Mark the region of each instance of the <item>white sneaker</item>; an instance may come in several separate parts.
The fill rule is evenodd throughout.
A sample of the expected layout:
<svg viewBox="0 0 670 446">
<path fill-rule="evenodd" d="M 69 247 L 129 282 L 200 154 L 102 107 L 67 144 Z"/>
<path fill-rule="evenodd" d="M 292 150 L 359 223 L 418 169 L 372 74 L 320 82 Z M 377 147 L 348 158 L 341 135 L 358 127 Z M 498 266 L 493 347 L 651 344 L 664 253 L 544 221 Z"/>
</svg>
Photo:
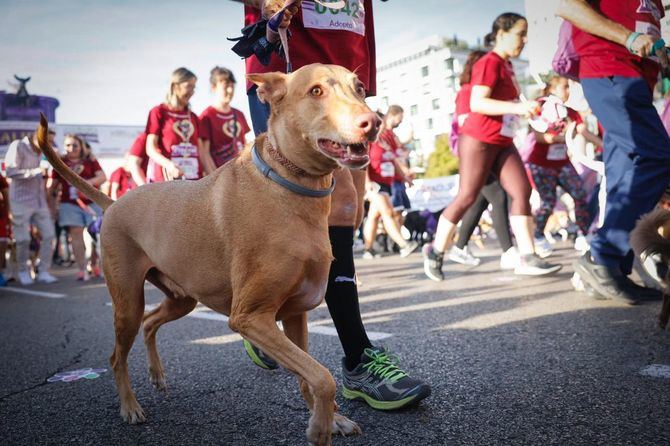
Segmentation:
<svg viewBox="0 0 670 446">
<path fill-rule="evenodd" d="M 549 241 L 544 237 L 540 238 L 534 238 L 535 253 L 541 258 L 545 258 L 550 256 L 553 252 L 553 249 Z"/>
<path fill-rule="evenodd" d="M 582 254 L 583 254 L 590 249 L 590 246 L 585 236 L 583 235 L 578 235 L 575 240 L 574 243 L 574 249 Z"/>
<path fill-rule="evenodd" d="M 520 256 L 520 261 L 518 266 L 514 269 L 514 273 L 518 275 L 537 276 L 555 273 L 561 269 L 563 265 L 557 264 L 551 264 L 543 260 L 535 254 L 529 254 L 527 255 Z"/>
<path fill-rule="evenodd" d="M 470 253 L 467 244 L 461 251 L 457 246 L 453 246 L 449 252 L 448 256 L 449 260 L 462 264 L 472 266 L 477 266 L 481 263 L 481 259 L 474 256 Z"/>
<path fill-rule="evenodd" d="M 519 262 L 519 253 L 516 247 L 512 246 L 500 256 L 500 269 L 505 270 L 513 270 L 518 266 Z"/>
<path fill-rule="evenodd" d="M 34 281 L 29 271 L 19 271 L 18 276 L 19 281 L 21 285 L 26 286 L 34 284 Z"/>
<path fill-rule="evenodd" d="M 43 271 L 38 273 L 37 277 L 37 281 L 43 283 L 50 284 L 58 281 L 58 279 L 46 271 Z"/>
</svg>

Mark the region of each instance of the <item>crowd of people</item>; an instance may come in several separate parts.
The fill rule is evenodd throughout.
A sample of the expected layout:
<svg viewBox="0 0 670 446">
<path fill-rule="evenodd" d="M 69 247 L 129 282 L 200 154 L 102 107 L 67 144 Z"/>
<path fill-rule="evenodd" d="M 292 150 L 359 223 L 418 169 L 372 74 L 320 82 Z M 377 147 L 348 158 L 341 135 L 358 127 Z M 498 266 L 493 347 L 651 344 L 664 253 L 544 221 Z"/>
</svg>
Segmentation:
<svg viewBox="0 0 670 446">
<path fill-rule="evenodd" d="M 527 41 L 528 21 L 516 12 L 497 16 L 485 41 L 488 51 L 474 51 L 463 68 L 450 141 L 459 158 L 460 190 L 451 204 L 441 212 L 433 238 L 423 246 L 424 272 L 432 281 L 444 281 L 443 258 L 475 266 L 481 261 L 468 250 L 468 242 L 489 205 L 501 252 L 500 267 L 521 275 L 544 275 L 558 272 L 562 265 L 543 260 L 552 252 L 544 231 L 556 205 L 559 189 L 572 196 L 576 242 L 585 254 L 574 264 L 585 285 L 603 297 L 636 303 L 654 294 L 629 279 L 633 259 L 627 239 L 637 219 L 656 205 L 670 181 L 670 139 L 651 101 L 660 65 L 668 65 L 665 49 L 656 48 L 662 5 L 654 0 L 650 11 L 628 10 L 614 0 L 602 0 L 596 8 L 584 0 L 565 0 L 557 13 L 574 25 L 573 40 L 582 63 L 578 74 L 592 112 L 602 125 L 601 132 L 588 125 L 583 115 L 566 106 L 572 82 L 560 75 L 551 77 L 538 100 L 525 100 L 510 61 L 520 55 Z M 345 354 L 342 369 L 346 397 L 362 399 L 375 408 L 393 409 L 417 402 L 430 394 L 430 386 L 406 373 L 389 351 L 370 342 L 361 321 L 353 256 L 354 233 L 360 228 L 364 241 L 364 259 L 379 257 L 375 244 L 380 228 L 396 245 L 400 256 L 406 257 L 419 248 L 419 241 L 403 237 L 403 215 L 412 208 L 405 190 L 415 179 L 407 163 L 407 148 L 393 131 L 403 121 L 403 109 L 395 104 L 380 113 L 382 127 L 377 141 L 370 146 L 370 164 L 366 172 L 343 170 L 334 172 L 337 181 L 329 221 L 329 235 L 334 256 L 325 297 Z M 106 185 L 113 200 L 147 183 L 202 178 L 236 157 L 247 144 L 245 136 L 250 129 L 243 114 L 230 106 L 236 84 L 232 71 L 217 66 L 211 70 L 209 82 L 216 101 L 198 116 L 189 107 L 197 81 L 196 75 L 184 67 L 174 70 L 165 101 L 150 110 L 145 130 L 128 151 L 122 166 L 107 178 L 85 140 L 76 134 L 65 136 L 63 161 L 96 188 Z M 11 143 L 5 162 L 10 185 L 0 181 L 4 215 L 10 215 L 20 284 L 56 281 L 49 272 L 55 248 L 61 230 L 67 231 L 77 268 L 76 279 L 83 281 L 100 274 L 94 242 L 102 221 L 101 210 L 55 174 L 46 175 L 39 165 L 40 156 L 33 136 Z M 290 27 L 293 69 L 314 62 L 339 64 L 357 72 L 368 96 L 375 95 L 374 27 L 371 0 L 363 0 L 365 15 L 353 19 L 359 33 L 340 28 L 314 27 L 299 16 L 314 13 L 294 6 L 285 11 L 281 27 Z M 569 154 L 569 140 L 598 147 L 605 171 L 607 196 L 602 229 L 593 234 L 592 185 L 588 189 Z M 248 45 L 247 73 L 286 71 L 287 65 L 277 49 L 279 36 L 270 33 L 262 45 Z M 246 85 L 254 133 L 266 132 L 271 107 L 258 99 L 256 84 Z M 245 26 L 256 26 L 268 17 L 264 1 L 255 6 L 245 6 Z M 245 349 L 255 364 L 267 369 L 277 368 L 276 362 L 245 340 Z M 521 154 L 513 141 L 523 118 L 533 122 Z M 536 189 L 541 203 L 533 214 L 531 206 L 531 190 Z M 634 32 L 636 19 L 649 25 L 646 33 Z M 10 236 L 7 223 L 0 226 L 3 241 Z M 85 238 L 93 240 L 87 254 Z M 31 249 L 38 254 L 29 261 Z"/>
</svg>

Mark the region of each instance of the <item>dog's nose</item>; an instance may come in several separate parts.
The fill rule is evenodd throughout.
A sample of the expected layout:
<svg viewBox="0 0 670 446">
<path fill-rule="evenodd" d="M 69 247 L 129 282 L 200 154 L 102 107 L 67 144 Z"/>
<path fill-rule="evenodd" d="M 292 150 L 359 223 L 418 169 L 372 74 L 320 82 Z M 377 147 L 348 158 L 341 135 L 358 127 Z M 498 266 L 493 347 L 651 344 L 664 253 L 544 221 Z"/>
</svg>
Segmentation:
<svg viewBox="0 0 670 446">
<path fill-rule="evenodd" d="M 379 116 L 375 113 L 371 112 L 366 112 L 368 113 L 363 113 L 358 116 L 355 121 L 356 128 L 361 130 L 361 131 L 367 139 L 371 140 L 375 139 L 379 131 L 382 122 Z"/>
</svg>

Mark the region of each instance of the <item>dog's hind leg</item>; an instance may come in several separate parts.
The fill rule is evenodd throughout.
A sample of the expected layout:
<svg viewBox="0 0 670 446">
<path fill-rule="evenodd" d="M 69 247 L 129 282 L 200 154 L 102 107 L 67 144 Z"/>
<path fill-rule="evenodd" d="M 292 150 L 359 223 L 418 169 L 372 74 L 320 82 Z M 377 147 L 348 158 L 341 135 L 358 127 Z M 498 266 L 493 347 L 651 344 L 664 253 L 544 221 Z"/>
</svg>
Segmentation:
<svg viewBox="0 0 670 446">
<path fill-rule="evenodd" d="M 131 388 L 128 371 L 127 358 L 141 324 L 144 311 L 144 276 L 147 269 L 142 266 L 142 259 L 147 260 L 141 252 L 126 252 L 118 250 L 123 253 L 123 258 L 117 258 L 110 253 L 111 249 L 107 253 L 103 266 L 108 288 L 113 302 L 114 316 L 114 323 L 116 339 L 114 351 L 110 359 L 111 366 L 113 370 L 120 400 L 120 413 L 122 418 L 131 424 L 145 422 L 145 415 Z M 129 262 L 128 258 L 134 258 L 135 262 Z"/>
<path fill-rule="evenodd" d="M 254 309 L 245 310 L 233 308 L 229 321 L 229 326 L 266 353 L 286 369 L 294 373 L 306 381 L 312 400 L 312 412 L 307 431 L 307 440 L 313 444 L 320 446 L 331 445 L 332 424 L 334 419 L 334 404 L 336 388 L 335 381 L 328 370 L 296 345 L 278 328 L 275 322 L 274 314 L 268 313 L 254 313 Z M 238 300 L 244 302 L 250 300 L 241 298 Z"/>
<path fill-rule="evenodd" d="M 188 314 L 194 309 L 197 304 L 196 300 L 190 297 L 175 298 L 170 294 L 156 308 L 144 315 L 143 322 L 144 340 L 147 352 L 150 380 L 157 390 L 166 390 L 164 369 L 156 345 L 156 334 L 159 328 L 165 323 L 176 320 Z"/>
<path fill-rule="evenodd" d="M 302 314 L 282 320 L 284 332 L 291 341 L 304 351 L 308 352 L 307 312 Z M 347 436 L 361 434 L 362 431 L 358 424 L 337 413 L 338 408 L 336 402 L 334 406 L 335 412 L 332 426 L 333 434 Z M 314 398 L 311 393 L 309 386 L 306 380 L 300 376 L 298 378 L 301 392 L 310 411 L 313 412 Z"/>
</svg>

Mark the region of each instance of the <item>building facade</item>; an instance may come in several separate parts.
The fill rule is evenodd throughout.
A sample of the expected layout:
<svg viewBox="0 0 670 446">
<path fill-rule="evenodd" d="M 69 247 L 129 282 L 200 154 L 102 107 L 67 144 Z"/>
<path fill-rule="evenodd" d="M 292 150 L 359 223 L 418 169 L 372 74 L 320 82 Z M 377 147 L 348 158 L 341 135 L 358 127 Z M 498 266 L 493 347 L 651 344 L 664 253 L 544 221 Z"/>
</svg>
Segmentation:
<svg viewBox="0 0 670 446">
<path fill-rule="evenodd" d="M 455 37 L 452 39 L 440 37 L 436 35 L 381 56 L 377 71 L 377 96 L 369 98 L 368 102 L 372 109 L 383 112 L 392 104 L 397 104 L 404 108 L 405 114 L 403 126 L 399 131 L 401 139 L 412 139 L 414 149 L 417 155 L 425 159 L 434 149 L 436 136 L 450 132 L 452 118 L 455 108 L 455 97 L 460 87 L 459 78 L 468 55 L 473 49 Z M 527 83 L 528 75 L 528 62 L 518 59 L 514 64 L 517 75 L 523 85 Z"/>
</svg>

